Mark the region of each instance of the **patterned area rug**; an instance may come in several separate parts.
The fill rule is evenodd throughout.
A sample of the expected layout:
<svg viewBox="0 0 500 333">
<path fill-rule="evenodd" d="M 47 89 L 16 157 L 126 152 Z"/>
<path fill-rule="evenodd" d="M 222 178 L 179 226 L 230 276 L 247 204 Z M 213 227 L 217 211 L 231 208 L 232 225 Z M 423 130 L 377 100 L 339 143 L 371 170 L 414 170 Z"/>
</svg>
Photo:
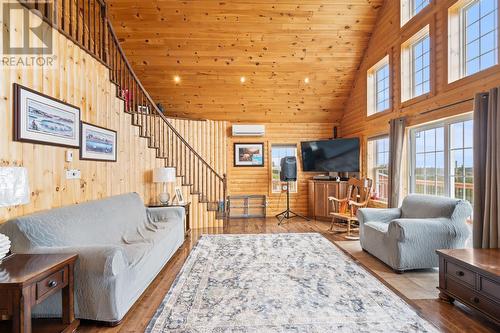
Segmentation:
<svg viewBox="0 0 500 333">
<path fill-rule="evenodd" d="M 393 292 L 366 271 L 320 234 L 301 234 L 229 235 L 203 236 L 191 253 L 183 268 L 147 328 L 145 332 L 236 332 L 245 333 L 288 332 L 438 332 L 433 326 L 418 316 L 414 310 Z"/>
</svg>

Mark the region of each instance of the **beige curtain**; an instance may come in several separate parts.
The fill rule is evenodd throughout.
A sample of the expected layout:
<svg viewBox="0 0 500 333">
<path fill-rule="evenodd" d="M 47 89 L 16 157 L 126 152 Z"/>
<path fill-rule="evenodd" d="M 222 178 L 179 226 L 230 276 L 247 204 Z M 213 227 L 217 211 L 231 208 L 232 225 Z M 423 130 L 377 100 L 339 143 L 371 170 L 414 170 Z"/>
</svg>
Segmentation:
<svg viewBox="0 0 500 333">
<path fill-rule="evenodd" d="M 392 208 L 399 206 L 401 186 L 401 165 L 403 150 L 406 122 L 406 118 L 402 118 L 392 119 L 390 122 L 389 145 L 390 144 L 388 174 L 389 172 L 388 187 L 389 196 L 388 201 L 388 207 Z"/>
<path fill-rule="evenodd" d="M 473 244 L 474 248 L 498 248 L 500 236 L 499 220 L 500 194 L 500 146 L 498 140 L 500 140 L 500 118 L 498 115 L 500 106 L 498 97 L 500 88 L 494 88 L 488 93 L 477 94 L 475 98 L 474 115 L 474 210 L 473 237 Z"/>
</svg>

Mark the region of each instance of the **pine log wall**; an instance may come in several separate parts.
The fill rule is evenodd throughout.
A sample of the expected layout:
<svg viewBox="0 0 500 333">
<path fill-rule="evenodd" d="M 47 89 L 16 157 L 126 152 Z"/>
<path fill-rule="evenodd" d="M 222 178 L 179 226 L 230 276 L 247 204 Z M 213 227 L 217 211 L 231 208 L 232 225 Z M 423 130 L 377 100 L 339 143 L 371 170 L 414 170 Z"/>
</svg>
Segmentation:
<svg viewBox="0 0 500 333">
<path fill-rule="evenodd" d="M 4 208 L 0 208 L 0 224 L 13 217 L 44 210 L 130 192 L 138 192 L 146 203 L 155 201 L 162 186 L 152 184 L 152 168 L 162 166 L 162 161 L 155 158 L 155 150 L 148 148 L 147 139 L 139 137 L 139 128 L 131 125 L 131 115 L 124 113 L 124 102 L 116 96 L 116 87 L 109 79 L 109 69 L 58 32 L 54 33 L 54 53 L 57 57 L 55 69 L 36 67 L 1 67 L 0 96 L 0 166 L 24 166 L 28 169 L 31 194 L 31 202 L 26 205 Z M 39 144 L 22 143 L 13 141 L 13 83 L 18 83 L 81 108 L 81 120 L 118 131 L 118 162 L 106 162 L 80 161 L 78 149 L 72 149 L 74 157 L 73 162 L 65 162 L 65 152 L 69 149 Z M 178 130 L 193 147 L 222 175 L 226 171 L 226 122 L 176 119 L 172 121 Z M 192 227 L 213 227 L 222 225 L 221 221 L 216 221 L 214 212 L 207 212 L 206 204 L 197 203 L 197 196 L 189 196 L 189 187 L 183 187 L 185 199 L 192 202 L 191 215 Z M 81 180 L 66 180 L 64 171 L 68 169 L 81 169 Z M 15 22 L 16 31 L 20 31 L 20 23 Z M 169 190 L 173 194 L 174 185 L 170 185 Z M 177 179 L 177 186 L 181 186 L 181 179 Z"/>
<path fill-rule="evenodd" d="M 407 116 L 409 126 L 413 126 L 431 121 L 472 111 L 473 107 L 473 101 L 460 102 L 474 97 L 475 93 L 487 90 L 500 84 L 500 66 L 497 65 L 474 75 L 448 84 L 447 63 L 448 45 L 448 8 L 457 1 L 433 0 L 430 5 L 416 16 L 401 29 L 400 24 L 400 1 L 386 1 L 379 13 L 375 29 L 357 75 L 341 124 L 341 134 L 345 137 L 360 137 L 363 143 L 362 154 L 362 169 L 366 175 L 366 142 L 368 138 L 388 133 L 389 129 L 388 121 L 393 118 Z M 400 78 L 401 68 L 400 61 L 401 44 L 421 29 L 428 24 L 430 25 L 431 47 L 431 93 L 427 96 L 403 103 L 401 103 Z M 391 74 L 391 98 L 392 106 L 391 111 L 367 117 L 367 70 L 388 54 L 390 58 Z"/>
<path fill-rule="evenodd" d="M 298 170 L 298 189 L 297 193 L 291 193 L 290 199 L 291 209 L 302 214 L 308 214 L 308 182 L 316 173 L 303 173 L 300 158 L 300 142 L 303 141 L 332 138 L 334 123 L 265 123 L 266 132 L 264 137 L 254 137 L 250 138 L 240 137 L 230 137 L 228 141 L 228 189 L 229 195 L 253 194 L 266 195 L 268 200 L 267 215 L 272 216 L 282 211 L 286 208 L 286 194 L 273 194 L 271 187 L 271 164 L 270 148 L 272 144 L 297 144 Z M 244 142 L 255 143 L 264 142 L 264 167 L 234 167 L 234 143 L 246 143 Z"/>
</svg>

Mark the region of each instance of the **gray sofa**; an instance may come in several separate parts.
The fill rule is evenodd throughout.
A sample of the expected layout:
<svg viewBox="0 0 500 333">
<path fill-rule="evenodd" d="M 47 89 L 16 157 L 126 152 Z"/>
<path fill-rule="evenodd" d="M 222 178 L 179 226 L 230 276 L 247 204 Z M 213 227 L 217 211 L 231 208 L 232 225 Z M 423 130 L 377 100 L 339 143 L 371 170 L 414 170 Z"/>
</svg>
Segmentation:
<svg viewBox="0 0 500 333">
<path fill-rule="evenodd" d="M 155 208 L 147 209 L 137 193 L 131 193 L 105 199 L 51 210 L 14 219 L 1 226 L 0 231 L 11 238 L 13 253 L 77 253 L 79 258 L 75 267 L 75 313 L 77 318 L 101 321 L 111 324 L 118 324 L 127 312 L 184 241 L 184 207 Z M 61 315 L 60 294 L 53 296 L 35 308 L 32 314 L 37 317 L 53 317 Z"/>
<path fill-rule="evenodd" d="M 471 205 L 467 201 L 435 196 L 417 195 L 409 195 L 404 199 L 401 208 L 385 209 L 366 208 L 358 210 L 357 216 L 360 224 L 360 242 L 363 249 L 378 258 L 398 272 L 415 269 L 438 267 L 438 258 L 435 252 L 436 249 L 462 248 L 470 234 L 469 229 L 466 224 L 466 220 L 472 213 Z"/>
</svg>

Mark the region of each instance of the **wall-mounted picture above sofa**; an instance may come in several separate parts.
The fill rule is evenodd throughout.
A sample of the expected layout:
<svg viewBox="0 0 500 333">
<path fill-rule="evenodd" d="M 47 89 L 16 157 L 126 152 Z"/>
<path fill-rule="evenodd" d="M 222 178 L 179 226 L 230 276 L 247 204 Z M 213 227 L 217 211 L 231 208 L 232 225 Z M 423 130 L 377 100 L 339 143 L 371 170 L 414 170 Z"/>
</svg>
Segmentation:
<svg viewBox="0 0 500 333">
<path fill-rule="evenodd" d="M 14 140 L 18 141 L 75 148 L 79 147 L 80 141 L 80 109 L 77 107 L 38 92 L 18 84 L 14 84 Z"/>
<path fill-rule="evenodd" d="M 80 159 L 84 160 L 103 161 L 117 161 L 117 132 L 112 130 L 83 122 L 81 124 L 81 136 Z"/>
</svg>

